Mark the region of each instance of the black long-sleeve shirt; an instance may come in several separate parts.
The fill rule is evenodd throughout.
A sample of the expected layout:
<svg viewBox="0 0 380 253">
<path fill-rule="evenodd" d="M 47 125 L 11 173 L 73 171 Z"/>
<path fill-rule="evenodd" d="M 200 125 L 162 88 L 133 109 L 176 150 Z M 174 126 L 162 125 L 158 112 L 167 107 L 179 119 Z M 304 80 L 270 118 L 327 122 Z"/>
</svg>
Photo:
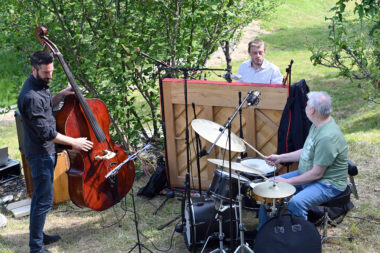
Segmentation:
<svg viewBox="0 0 380 253">
<path fill-rule="evenodd" d="M 35 79 L 33 75 L 31 74 L 24 84 L 18 98 L 18 106 L 22 119 L 24 130 L 24 144 L 25 154 L 27 158 L 38 155 L 55 154 L 55 145 L 52 141 L 57 135 L 55 118 L 53 115 L 52 99 L 50 93 L 49 87 L 44 82 Z"/>
</svg>

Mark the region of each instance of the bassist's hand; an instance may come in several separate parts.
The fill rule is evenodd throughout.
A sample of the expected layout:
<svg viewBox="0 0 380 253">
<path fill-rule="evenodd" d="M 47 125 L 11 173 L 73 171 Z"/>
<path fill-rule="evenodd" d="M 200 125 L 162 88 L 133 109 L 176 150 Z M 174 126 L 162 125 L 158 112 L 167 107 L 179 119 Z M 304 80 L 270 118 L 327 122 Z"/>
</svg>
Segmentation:
<svg viewBox="0 0 380 253">
<path fill-rule="evenodd" d="M 93 146 L 93 142 L 89 141 L 86 137 L 81 137 L 79 138 L 75 138 L 73 143 L 72 145 L 74 148 L 82 150 L 87 152 L 87 151 L 91 150 Z"/>
</svg>

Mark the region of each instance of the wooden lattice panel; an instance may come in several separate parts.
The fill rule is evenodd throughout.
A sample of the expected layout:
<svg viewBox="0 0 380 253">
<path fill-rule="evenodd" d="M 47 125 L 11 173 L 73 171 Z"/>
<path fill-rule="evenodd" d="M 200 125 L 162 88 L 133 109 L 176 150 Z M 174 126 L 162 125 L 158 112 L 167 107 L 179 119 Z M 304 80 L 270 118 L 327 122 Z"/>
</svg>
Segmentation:
<svg viewBox="0 0 380 253">
<path fill-rule="evenodd" d="M 238 92 L 242 92 L 242 99 L 251 90 L 261 92 L 259 106 L 243 109 L 242 116 L 242 127 L 245 140 L 265 155 L 277 152 L 277 135 L 278 127 L 287 96 L 287 86 L 258 84 L 234 83 L 207 81 L 189 80 L 187 84 L 189 139 L 190 152 L 189 157 L 191 188 L 198 189 L 198 170 L 197 166 L 195 133 L 191 127 L 191 122 L 194 118 L 194 110 L 197 118 L 210 120 L 223 126 L 233 114 L 238 104 Z M 179 79 L 163 79 L 162 92 L 163 111 L 166 133 L 166 149 L 171 187 L 183 187 L 187 170 L 186 133 L 186 111 L 184 93 L 184 81 Z M 201 158 L 199 162 L 202 189 L 206 190 L 212 181 L 212 177 L 216 166 L 208 162 L 206 158 L 217 158 L 228 159 L 228 151 L 215 147 L 210 155 Z M 232 132 L 240 137 L 240 123 L 238 115 L 232 123 Z M 207 150 L 213 144 L 201 137 L 202 149 Z M 256 153 L 247 148 L 248 157 L 256 157 Z M 233 162 L 239 154 L 232 152 Z"/>
</svg>

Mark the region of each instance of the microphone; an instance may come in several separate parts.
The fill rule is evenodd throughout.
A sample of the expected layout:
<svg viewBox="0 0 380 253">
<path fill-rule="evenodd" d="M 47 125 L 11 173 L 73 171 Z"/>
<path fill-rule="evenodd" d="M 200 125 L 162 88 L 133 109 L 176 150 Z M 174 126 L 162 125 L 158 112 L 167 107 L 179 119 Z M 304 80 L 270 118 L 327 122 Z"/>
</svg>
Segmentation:
<svg viewBox="0 0 380 253">
<path fill-rule="evenodd" d="M 244 109 L 245 109 L 253 105 L 257 105 L 258 104 L 260 100 L 259 99 L 259 95 L 260 97 L 261 93 L 260 91 L 256 91 L 248 97 L 247 102 L 247 106 L 244 107 Z"/>
<path fill-rule="evenodd" d="M 226 79 L 227 82 L 231 83 L 233 79 L 234 80 L 239 80 L 243 77 L 239 74 L 233 74 L 229 72 L 223 75 L 218 75 L 218 76 L 223 78 Z"/>
</svg>

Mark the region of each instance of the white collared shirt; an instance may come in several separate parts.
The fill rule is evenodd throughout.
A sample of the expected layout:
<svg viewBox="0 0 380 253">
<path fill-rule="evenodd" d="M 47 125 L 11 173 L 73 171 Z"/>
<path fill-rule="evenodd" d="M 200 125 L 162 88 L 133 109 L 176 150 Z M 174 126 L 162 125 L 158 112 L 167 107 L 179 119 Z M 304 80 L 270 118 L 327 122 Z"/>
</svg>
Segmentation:
<svg viewBox="0 0 380 253">
<path fill-rule="evenodd" d="M 256 83 L 273 84 L 282 84 L 283 78 L 282 74 L 277 66 L 264 59 L 262 66 L 258 69 L 257 70 L 252 67 L 252 60 L 249 60 L 242 63 L 239 68 L 238 73 L 238 74 L 242 76 L 242 77 L 238 82 Z"/>
</svg>

